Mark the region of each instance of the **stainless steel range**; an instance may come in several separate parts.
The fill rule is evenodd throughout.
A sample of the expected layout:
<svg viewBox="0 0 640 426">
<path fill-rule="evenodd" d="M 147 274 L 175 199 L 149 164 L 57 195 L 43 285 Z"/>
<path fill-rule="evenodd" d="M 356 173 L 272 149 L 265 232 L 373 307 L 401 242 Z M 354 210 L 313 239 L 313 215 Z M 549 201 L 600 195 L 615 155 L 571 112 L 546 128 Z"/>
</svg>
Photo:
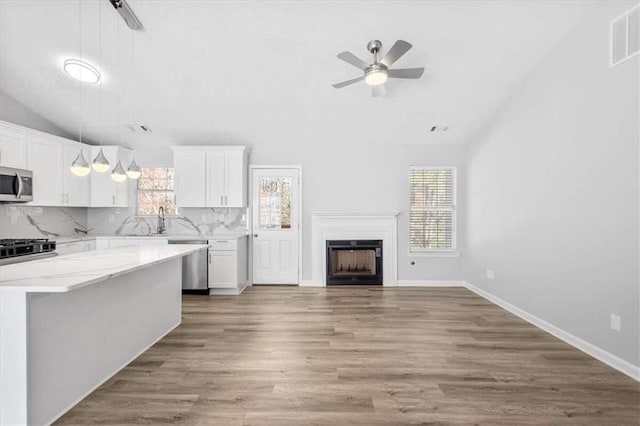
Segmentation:
<svg viewBox="0 0 640 426">
<path fill-rule="evenodd" d="M 58 255 L 56 254 L 56 242 L 45 239 L 0 239 L 0 265 L 4 265 L 39 259 Z"/>
</svg>

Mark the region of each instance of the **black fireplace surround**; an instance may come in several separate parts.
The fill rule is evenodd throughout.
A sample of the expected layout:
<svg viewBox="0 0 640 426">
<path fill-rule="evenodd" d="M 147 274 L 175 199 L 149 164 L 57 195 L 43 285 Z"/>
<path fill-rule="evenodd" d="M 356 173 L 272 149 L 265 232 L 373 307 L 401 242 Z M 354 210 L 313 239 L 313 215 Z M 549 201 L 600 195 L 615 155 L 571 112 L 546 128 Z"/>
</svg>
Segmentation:
<svg viewBox="0 0 640 426">
<path fill-rule="evenodd" d="M 327 285 L 382 285 L 382 254 L 382 240 L 328 240 L 326 243 L 326 281 Z"/>
</svg>

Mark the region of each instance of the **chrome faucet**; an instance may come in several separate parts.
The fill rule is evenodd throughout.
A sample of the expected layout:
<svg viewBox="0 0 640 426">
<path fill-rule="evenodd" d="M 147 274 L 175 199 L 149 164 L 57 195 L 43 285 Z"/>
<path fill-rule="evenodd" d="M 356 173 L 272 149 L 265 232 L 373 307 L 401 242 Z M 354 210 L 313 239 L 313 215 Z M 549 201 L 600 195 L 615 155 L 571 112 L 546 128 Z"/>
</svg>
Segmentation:
<svg viewBox="0 0 640 426">
<path fill-rule="evenodd" d="M 159 208 L 158 217 L 157 230 L 157 234 L 164 234 L 166 230 L 165 221 L 164 209 L 162 206 Z"/>
</svg>

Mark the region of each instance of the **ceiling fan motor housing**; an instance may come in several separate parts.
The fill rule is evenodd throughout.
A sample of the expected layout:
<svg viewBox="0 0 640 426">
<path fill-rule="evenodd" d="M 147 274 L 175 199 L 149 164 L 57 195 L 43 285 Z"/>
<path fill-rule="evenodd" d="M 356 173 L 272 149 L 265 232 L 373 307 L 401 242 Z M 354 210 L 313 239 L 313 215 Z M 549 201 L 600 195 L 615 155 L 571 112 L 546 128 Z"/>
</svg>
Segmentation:
<svg viewBox="0 0 640 426">
<path fill-rule="evenodd" d="M 379 52 L 382 46 L 382 42 L 379 40 L 371 40 L 367 45 L 367 49 L 371 54 L 375 54 Z"/>
</svg>

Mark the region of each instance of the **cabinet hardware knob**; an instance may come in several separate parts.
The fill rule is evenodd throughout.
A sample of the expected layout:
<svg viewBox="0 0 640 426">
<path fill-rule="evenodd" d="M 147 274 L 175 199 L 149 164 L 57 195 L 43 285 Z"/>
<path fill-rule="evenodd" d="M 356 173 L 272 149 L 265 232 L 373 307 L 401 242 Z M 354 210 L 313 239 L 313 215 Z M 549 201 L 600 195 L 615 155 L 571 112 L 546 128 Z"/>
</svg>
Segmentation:
<svg viewBox="0 0 640 426">
<path fill-rule="evenodd" d="M 253 234 L 253 237 L 258 237 L 258 234 Z"/>
</svg>

